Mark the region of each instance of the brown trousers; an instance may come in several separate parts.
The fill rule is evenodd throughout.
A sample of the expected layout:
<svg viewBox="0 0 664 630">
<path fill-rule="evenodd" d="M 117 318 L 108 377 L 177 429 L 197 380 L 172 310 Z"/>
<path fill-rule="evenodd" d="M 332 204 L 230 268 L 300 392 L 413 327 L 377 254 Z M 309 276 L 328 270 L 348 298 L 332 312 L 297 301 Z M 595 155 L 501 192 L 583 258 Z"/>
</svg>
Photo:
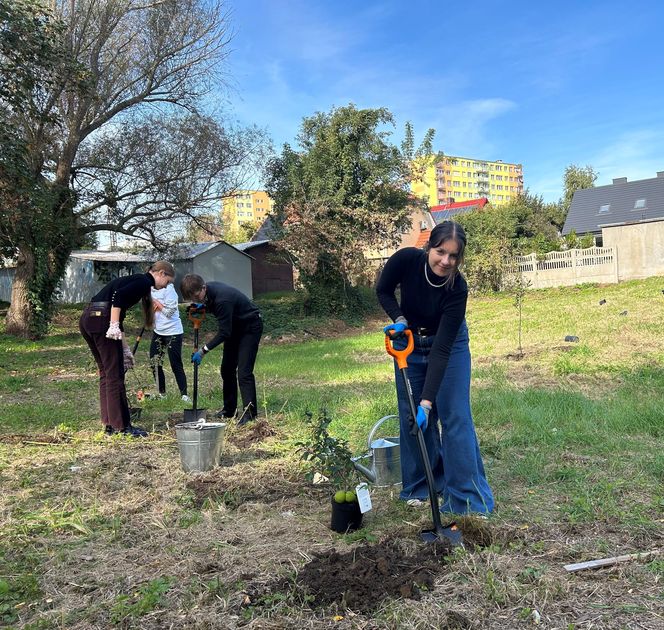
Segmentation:
<svg viewBox="0 0 664 630">
<path fill-rule="evenodd" d="M 117 430 L 121 430 L 130 424 L 130 415 L 126 392 L 124 377 L 125 372 L 124 365 L 122 341 L 109 339 L 105 336 L 110 320 L 110 304 L 106 307 L 89 305 L 84 311 L 79 322 L 79 328 L 92 353 L 98 368 L 100 378 L 99 383 L 99 390 L 101 418 L 103 424 Z"/>
</svg>

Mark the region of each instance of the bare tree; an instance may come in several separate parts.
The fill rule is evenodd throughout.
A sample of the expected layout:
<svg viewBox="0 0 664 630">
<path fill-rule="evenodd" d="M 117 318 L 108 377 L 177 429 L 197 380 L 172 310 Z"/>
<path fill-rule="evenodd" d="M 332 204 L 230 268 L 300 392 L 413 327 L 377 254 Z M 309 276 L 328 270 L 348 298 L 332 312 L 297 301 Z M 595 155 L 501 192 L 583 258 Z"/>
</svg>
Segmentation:
<svg viewBox="0 0 664 630">
<path fill-rule="evenodd" d="M 263 146 L 263 134 L 255 129 L 230 129 L 205 111 L 204 102 L 213 90 L 223 89 L 231 36 L 228 15 L 221 0 L 49 0 L 53 18 L 63 24 L 59 44 L 70 62 L 57 80 L 30 94 L 30 107 L 8 107 L 2 110 L 22 136 L 26 164 L 34 186 L 23 186 L 28 192 L 0 220 L 0 248 L 16 257 L 17 265 L 7 319 L 7 331 L 36 337 L 45 331 L 55 288 L 63 274 L 70 251 L 84 243 L 85 236 L 105 229 L 143 238 L 157 245 L 168 236 L 168 230 L 182 230 L 182 221 L 210 211 L 212 202 L 244 185 L 252 156 Z"/>
</svg>

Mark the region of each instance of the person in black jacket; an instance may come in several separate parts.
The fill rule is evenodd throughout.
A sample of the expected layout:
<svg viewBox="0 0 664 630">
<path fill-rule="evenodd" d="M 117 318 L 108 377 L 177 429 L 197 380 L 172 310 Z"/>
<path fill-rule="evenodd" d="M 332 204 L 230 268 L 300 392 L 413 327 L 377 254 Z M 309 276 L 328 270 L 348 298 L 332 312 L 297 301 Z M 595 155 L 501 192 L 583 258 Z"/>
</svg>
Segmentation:
<svg viewBox="0 0 664 630">
<path fill-rule="evenodd" d="M 256 418 L 258 408 L 255 379 L 253 372 L 263 329 L 261 314 L 257 306 L 240 291 L 222 282 L 205 282 L 201 275 L 189 274 L 183 278 L 180 288 L 184 299 L 204 304 L 207 312 L 217 317 L 218 333 L 192 356 L 192 362 L 200 365 L 205 354 L 220 344 L 224 343 L 220 372 L 222 380 L 223 407 L 216 415 L 220 418 L 233 418 L 236 414 L 238 399 L 238 383 L 242 399 L 243 407 L 237 424 L 242 425 Z"/>
<path fill-rule="evenodd" d="M 416 421 L 423 431 L 437 491 L 442 497 L 441 512 L 489 514 L 494 508 L 494 499 L 486 478 L 472 417 L 470 403 L 471 363 L 468 332 L 465 320 L 468 287 L 459 270 L 466 245 L 466 236 L 462 227 L 455 222 L 446 221 L 433 228 L 426 249 L 406 248 L 397 251 L 388 259 L 377 284 L 377 294 L 380 304 L 394 322 L 384 328 L 384 332 L 411 330 L 414 336 L 415 347 L 408 359 L 408 373 L 417 409 Z M 404 384 L 395 361 L 395 370 L 401 431 L 402 498 L 414 506 L 428 498 L 428 489 L 416 439 L 410 432 L 410 410 Z M 395 349 L 405 349 L 406 341 L 402 338 L 394 341 Z M 400 303 L 395 296 L 396 286 L 400 286 Z"/>
<path fill-rule="evenodd" d="M 146 437 L 147 431 L 131 425 L 124 377 L 126 370 L 134 365 L 134 358 L 124 336 L 123 325 L 127 309 L 142 300 L 143 313 L 146 327 L 151 327 L 153 322 L 153 309 L 150 290 L 154 287 L 158 289 L 166 287 L 175 277 L 174 267 L 168 261 L 158 261 L 151 266 L 147 273 L 115 278 L 105 286 L 93 297 L 80 318 L 79 328 L 90 349 L 97 364 L 100 379 L 99 384 L 101 419 L 107 434 L 119 432 L 136 437 Z"/>
</svg>

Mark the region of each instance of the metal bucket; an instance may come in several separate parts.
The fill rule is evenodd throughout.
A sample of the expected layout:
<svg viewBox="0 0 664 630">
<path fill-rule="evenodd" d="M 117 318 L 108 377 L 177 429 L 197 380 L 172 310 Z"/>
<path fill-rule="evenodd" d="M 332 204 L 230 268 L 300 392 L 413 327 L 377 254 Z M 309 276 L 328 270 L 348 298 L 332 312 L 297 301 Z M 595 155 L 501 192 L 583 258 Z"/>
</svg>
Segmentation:
<svg viewBox="0 0 664 630">
<path fill-rule="evenodd" d="M 226 423 L 189 422 L 176 425 L 176 436 L 179 449 L 182 469 L 186 472 L 205 472 L 217 466 L 222 452 Z"/>
<path fill-rule="evenodd" d="M 379 487 L 399 485 L 402 483 L 400 457 L 400 436 L 393 436 L 382 438 L 375 438 L 376 432 L 386 420 L 399 417 L 395 415 L 389 415 L 380 419 L 372 428 L 368 437 L 369 453 L 359 458 L 354 458 L 355 467 L 362 472 L 362 467 L 359 460 L 367 460 L 370 465 L 368 469 L 370 480 Z"/>
</svg>

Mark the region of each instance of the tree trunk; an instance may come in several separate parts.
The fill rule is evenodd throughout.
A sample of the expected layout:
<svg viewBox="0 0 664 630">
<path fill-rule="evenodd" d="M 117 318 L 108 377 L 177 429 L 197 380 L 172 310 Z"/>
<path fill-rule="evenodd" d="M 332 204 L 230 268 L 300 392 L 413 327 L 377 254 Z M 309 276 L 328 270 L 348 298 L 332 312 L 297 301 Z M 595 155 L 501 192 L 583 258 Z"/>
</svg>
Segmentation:
<svg viewBox="0 0 664 630">
<path fill-rule="evenodd" d="M 35 273 L 34 254 L 28 249 L 20 249 L 18 254 L 16 270 L 12 284 L 11 303 L 6 316 L 6 333 L 28 338 L 31 337 L 31 307 L 29 299 L 29 283 Z"/>
</svg>

